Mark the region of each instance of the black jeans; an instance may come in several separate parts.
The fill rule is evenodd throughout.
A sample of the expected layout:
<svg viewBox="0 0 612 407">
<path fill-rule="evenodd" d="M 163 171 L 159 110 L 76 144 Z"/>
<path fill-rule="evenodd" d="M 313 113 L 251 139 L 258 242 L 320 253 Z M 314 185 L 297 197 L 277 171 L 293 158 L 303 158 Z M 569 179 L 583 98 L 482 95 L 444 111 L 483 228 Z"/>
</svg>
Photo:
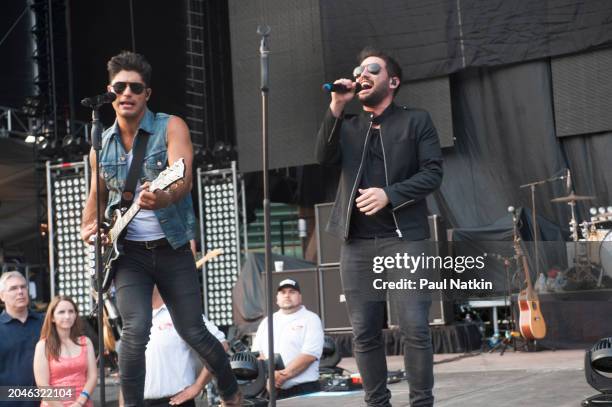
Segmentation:
<svg viewBox="0 0 612 407">
<path fill-rule="evenodd" d="M 373 259 L 377 256 L 395 256 L 397 252 L 417 256 L 429 250 L 427 242 L 408 242 L 395 238 L 378 238 L 374 239 L 353 239 L 344 243 L 341 252 L 341 275 L 354 337 L 354 354 L 363 382 L 366 404 L 370 406 L 389 407 L 391 394 L 387 387 L 387 366 L 382 331 L 386 304 L 386 292 L 373 289 L 373 280 L 385 275 L 373 273 Z M 404 361 L 410 390 L 409 397 L 411 406 L 432 406 L 434 400 L 432 391 L 434 383 L 433 372 L 433 352 L 428 320 L 428 315 L 431 302 L 430 292 L 405 290 L 389 293 L 393 308 L 397 311 L 404 354 Z M 418 271 L 411 276 L 416 280 L 424 276 Z M 401 277 L 412 277 L 407 273 L 402 272 Z M 388 276 L 389 281 L 395 278 Z M 388 275 L 394 270 L 389 270 Z"/>
<path fill-rule="evenodd" d="M 216 376 L 220 393 L 223 399 L 230 398 L 238 389 L 237 383 L 232 371 L 226 354 L 220 342 L 206 329 L 201 316 L 203 310 L 197 271 L 188 243 L 177 250 L 168 245 L 150 249 L 126 242 L 125 253 L 117 260 L 115 282 L 117 293 L 117 304 L 123 323 L 121 351 L 119 357 L 121 384 L 126 406 L 143 406 L 143 400 L 145 373 L 145 349 L 149 338 L 152 315 L 152 288 L 156 284 L 166 304 L 178 334 L 199 354 L 208 369 Z"/>
</svg>

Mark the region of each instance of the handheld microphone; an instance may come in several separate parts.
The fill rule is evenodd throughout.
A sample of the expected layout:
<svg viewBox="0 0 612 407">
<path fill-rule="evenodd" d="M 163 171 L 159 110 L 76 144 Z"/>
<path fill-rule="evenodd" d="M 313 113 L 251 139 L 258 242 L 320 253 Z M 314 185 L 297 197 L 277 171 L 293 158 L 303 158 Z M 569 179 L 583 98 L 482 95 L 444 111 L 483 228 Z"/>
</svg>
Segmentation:
<svg viewBox="0 0 612 407">
<path fill-rule="evenodd" d="M 333 92 L 342 94 L 352 92 L 359 93 L 362 89 L 361 84 L 357 82 L 356 81 L 354 89 L 350 89 L 344 85 L 340 84 L 326 83 L 322 85 L 322 89 L 326 92 L 328 93 L 332 93 Z"/>
<path fill-rule="evenodd" d="M 117 95 L 111 92 L 106 92 L 106 93 L 99 95 L 86 98 L 82 99 L 81 103 L 83 106 L 92 108 L 98 106 L 108 103 L 112 103 L 116 99 Z"/>
</svg>

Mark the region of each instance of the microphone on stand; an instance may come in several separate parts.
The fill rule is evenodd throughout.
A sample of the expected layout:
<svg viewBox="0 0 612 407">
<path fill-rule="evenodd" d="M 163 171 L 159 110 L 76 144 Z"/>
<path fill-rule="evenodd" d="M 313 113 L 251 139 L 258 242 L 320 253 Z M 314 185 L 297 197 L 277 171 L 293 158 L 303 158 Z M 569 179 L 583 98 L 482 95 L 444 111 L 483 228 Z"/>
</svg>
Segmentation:
<svg viewBox="0 0 612 407">
<path fill-rule="evenodd" d="M 566 182 L 566 189 L 568 193 L 571 193 L 572 189 L 573 189 L 571 177 L 571 172 L 569 168 L 567 169 Z"/>
<path fill-rule="evenodd" d="M 326 83 L 322 85 L 322 88 L 325 92 L 330 93 L 334 92 L 335 93 L 340 93 L 340 94 L 353 92 L 357 93 L 361 91 L 362 89 L 361 84 L 357 82 L 356 81 L 354 88 L 351 89 L 344 85 L 340 84 Z"/>
<path fill-rule="evenodd" d="M 111 103 L 116 99 L 117 95 L 111 92 L 107 92 L 100 95 L 85 98 L 81 100 L 81 104 L 86 107 L 93 108 L 104 104 Z"/>
</svg>

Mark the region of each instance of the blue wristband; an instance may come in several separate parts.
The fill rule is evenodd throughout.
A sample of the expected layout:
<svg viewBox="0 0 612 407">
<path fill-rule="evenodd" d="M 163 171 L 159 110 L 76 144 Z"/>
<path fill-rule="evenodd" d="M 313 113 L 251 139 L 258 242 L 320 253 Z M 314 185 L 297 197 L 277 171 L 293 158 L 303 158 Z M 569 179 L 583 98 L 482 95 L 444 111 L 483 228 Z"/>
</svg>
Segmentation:
<svg viewBox="0 0 612 407">
<path fill-rule="evenodd" d="M 80 394 L 84 396 L 89 400 L 91 397 L 89 393 L 87 391 L 83 390 Z"/>
</svg>

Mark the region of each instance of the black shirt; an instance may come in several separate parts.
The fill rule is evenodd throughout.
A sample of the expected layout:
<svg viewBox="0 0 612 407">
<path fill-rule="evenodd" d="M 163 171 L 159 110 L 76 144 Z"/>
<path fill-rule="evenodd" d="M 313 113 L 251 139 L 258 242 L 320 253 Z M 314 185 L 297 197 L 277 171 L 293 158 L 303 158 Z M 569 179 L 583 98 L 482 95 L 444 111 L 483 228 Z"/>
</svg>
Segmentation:
<svg viewBox="0 0 612 407">
<path fill-rule="evenodd" d="M 35 386 L 33 371 L 33 360 L 35 347 L 40 337 L 40 333 L 43 321 L 43 315 L 35 312 L 29 311 L 25 323 L 12 317 L 5 311 L 0 314 L 0 386 Z M 16 406 L 20 407 L 33 406 L 38 406 L 41 402 L 35 402 L 15 401 L 17 402 L 0 401 L 0 406 Z"/>
<path fill-rule="evenodd" d="M 354 201 L 351 215 L 349 237 L 362 238 L 387 237 L 396 236 L 396 227 L 390 206 L 389 204 L 373 215 L 369 216 L 359 210 Z M 365 189 L 373 187 L 381 188 L 386 186 L 386 180 L 383 151 L 379 129 L 371 128 L 368 144 L 365 148 L 365 156 L 360 180 L 358 182 L 359 189 Z M 362 195 L 357 190 L 355 199 Z"/>
</svg>

